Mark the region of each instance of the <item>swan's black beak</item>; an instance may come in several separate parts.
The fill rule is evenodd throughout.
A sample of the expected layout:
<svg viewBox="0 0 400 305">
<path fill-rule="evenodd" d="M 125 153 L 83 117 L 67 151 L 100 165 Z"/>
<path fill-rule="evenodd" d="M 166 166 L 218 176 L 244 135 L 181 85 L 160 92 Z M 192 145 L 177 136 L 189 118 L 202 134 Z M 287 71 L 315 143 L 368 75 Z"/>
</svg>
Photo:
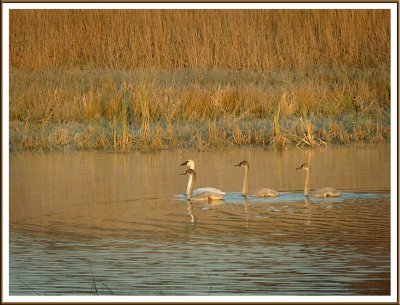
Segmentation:
<svg viewBox="0 0 400 305">
<path fill-rule="evenodd" d="M 178 175 L 186 175 L 186 171 L 185 173 L 181 173 Z"/>
<path fill-rule="evenodd" d="M 186 161 L 179 166 L 182 166 L 187 165 L 188 161 Z"/>
<path fill-rule="evenodd" d="M 237 168 L 237 166 L 241 166 L 240 162 L 239 164 L 235 165 Z"/>
<path fill-rule="evenodd" d="M 296 170 L 302 169 L 302 166 L 298 166 L 297 168 L 296 166 Z"/>
</svg>

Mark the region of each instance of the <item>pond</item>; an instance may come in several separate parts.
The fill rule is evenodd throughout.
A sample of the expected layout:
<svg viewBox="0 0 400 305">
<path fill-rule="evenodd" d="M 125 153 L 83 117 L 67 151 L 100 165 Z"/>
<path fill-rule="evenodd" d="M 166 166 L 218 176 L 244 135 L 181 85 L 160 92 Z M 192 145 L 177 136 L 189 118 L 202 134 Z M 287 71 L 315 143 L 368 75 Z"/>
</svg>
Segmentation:
<svg viewBox="0 0 400 305">
<path fill-rule="evenodd" d="M 284 295 L 390 295 L 390 145 L 357 147 L 336 147 L 309 151 L 292 149 L 281 152 L 250 148 L 203 152 L 184 150 L 125 154 L 84 152 L 43 154 L 35 153 L 14 153 L 10 155 L 10 248 L 9 252 L 10 266 L 9 282 L 10 295 L 130 295 L 139 296 L 179 295 L 260 295 L 265 296 Z M 226 192 L 226 201 L 211 202 L 189 202 L 179 195 L 185 192 L 188 177 L 181 175 L 187 168 L 179 165 L 187 159 L 195 160 L 196 187 L 216 187 Z M 319 199 L 307 198 L 303 194 L 306 173 L 295 168 L 306 161 L 312 167 L 311 188 L 331 186 L 343 191 L 342 197 Z M 279 197 L 261 199 L 241 196 L 244 169 L 233 166 L 243 160 L 249 161 L 249 189 L 268 187 L 282 193 Z"/>
</svg>

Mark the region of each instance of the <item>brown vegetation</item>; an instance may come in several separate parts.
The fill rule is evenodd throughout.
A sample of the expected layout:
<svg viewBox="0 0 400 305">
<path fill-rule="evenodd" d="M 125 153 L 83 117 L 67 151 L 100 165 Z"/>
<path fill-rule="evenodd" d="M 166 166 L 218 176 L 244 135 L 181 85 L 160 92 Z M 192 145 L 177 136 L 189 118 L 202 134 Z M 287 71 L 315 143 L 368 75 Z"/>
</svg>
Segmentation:
<svg viewBox="0 0 400 305">
<path fill-rule="evenodd" d="M 386 142 L 390 137 L 390 43 L 389 11 L 379 10 L 113 10 L 15 10 L 10 12 L 10 149 L 53 149 L 64 147 L 79 149 L 152 150 L 181 146 L 202 149 L 240 145 L 259 145 L 267 147 L 282 148 L 290 144 L 314 146 L 331 144 Z"/>
<path fill-rule="evenodd" d="M 191 68 L 206 69 L 260 70 L 264 71 L 283 69 L 307 69 L 311 67 L 369 67 L 384 63 L 389 63 L 390 29 L 390 10 L 60 10 L 13 10 L 10 15 L 10 43 L 11 67 L 19 69 L 70 68 L 108 68 L 120 70 L 152 67 L 171 70 Z"/>
</svg>

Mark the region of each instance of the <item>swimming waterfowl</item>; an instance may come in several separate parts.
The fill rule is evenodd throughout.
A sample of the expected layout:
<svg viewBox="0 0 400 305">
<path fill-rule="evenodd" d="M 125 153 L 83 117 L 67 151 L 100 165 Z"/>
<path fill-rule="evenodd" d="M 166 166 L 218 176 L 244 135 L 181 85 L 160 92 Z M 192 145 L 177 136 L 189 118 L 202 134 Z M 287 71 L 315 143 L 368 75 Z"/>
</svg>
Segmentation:
<svg viewBox="0 0 400 305">
<path fill-rule="evenodd" d="M 267 188 L 263 188 L 252 191 L 249 195 L 248 190 L 248 178 L 249 164 L 245 159 L 238 164 L 234 166 L 239 166 L 244 167 L 245 170 L 244 175 L 242 193 L 243 196 L 251 195 L 257 197 L 275 197 L 280 195 L 277 191 Z"/>
<path fill-rule="evenodd" d="M 183 173 L 179 175 L 189 175 L 186 193 L 186 199 L 191 201 L 195 201 L 210 200 L 208 201 L 217 200 L 223 200 L 225 195 L 225 192 L 224 192 L 219 189 L 208 187 L 204 188 L 200 188 L 193 191 L 194 185 L 196 178 L 196 174 L 194 170 L 192 169 L 188 169 Z"/>
<path fill-rule="evenodd" d="M 329 197 L 338 197 L 342 195 L 342 192 L 337 190 L 337 189 L 330 187 L 326 187 L 318 188 L 312 191 L 310 191 L 310 181 L 311 169 L 308 163 L 304 163 L 302 164 L 295 169 L 297 170 L 302 169 L 306 171 L 306 175 L 304 193 L 305 196 L 318 197 L 316 198 Z"/>
</svg>

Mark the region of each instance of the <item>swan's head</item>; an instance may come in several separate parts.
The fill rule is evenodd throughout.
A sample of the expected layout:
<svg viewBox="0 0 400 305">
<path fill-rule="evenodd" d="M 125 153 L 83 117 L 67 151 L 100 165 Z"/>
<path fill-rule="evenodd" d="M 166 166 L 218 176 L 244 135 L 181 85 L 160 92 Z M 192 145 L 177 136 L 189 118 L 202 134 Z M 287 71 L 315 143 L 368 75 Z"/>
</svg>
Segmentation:
<svg viewBox="0 0 400 305">
<path fill-rule="evenodd" d="M 310 170 L 310 167 L 308 163 L 304 163 L 302 164 L 295 169 L 297 170 L 302 169 L 306 170 Z"/>
<path fill-rule="evenodd" d="M 187 166 L 191 169 L 194 169 L 194 161 L 190 159 L 186 161 L 181 164 L 181 166 L 187 165 L 185 166 Z"/>
<path fill-rule="evenodd" d="M 183 173 L 179 174 L 182 175 L 190 175 L 195 177 L 196 175 L 195 171 L 193 169 L 189 169 L 187 170 Z"/>
<path fill-rule="evenodd" d="M 247 161 L 245 160 L 242 161 L 238 164 L 234 166 L 248 167 L 249 167 L 249 165 Z"/>
</svg>

